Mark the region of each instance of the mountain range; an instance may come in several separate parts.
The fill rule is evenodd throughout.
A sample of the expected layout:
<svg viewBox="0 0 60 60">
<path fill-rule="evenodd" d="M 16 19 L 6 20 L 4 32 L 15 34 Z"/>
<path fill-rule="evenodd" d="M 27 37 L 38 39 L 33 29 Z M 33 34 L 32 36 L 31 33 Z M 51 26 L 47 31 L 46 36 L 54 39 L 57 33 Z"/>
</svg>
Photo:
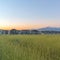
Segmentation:
<svg viewBox="0 0 60 60">
<path fill-rule="evenodd" d="M 44 28 L 37 29 L 40 31 L 60 31 L 60 27 L 46 27 Z"/>
</svg>

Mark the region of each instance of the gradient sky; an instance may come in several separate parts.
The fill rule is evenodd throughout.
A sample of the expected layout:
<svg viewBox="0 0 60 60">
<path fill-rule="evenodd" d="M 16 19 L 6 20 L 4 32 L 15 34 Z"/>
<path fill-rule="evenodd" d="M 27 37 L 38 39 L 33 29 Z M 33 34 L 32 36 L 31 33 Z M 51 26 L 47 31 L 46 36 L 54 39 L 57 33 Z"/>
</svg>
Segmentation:
<svg viewBox="0 0 60 60">
<path fill-rule="evenodd" d="M 20 29 L 26 29 L 39 28 L 49 26 L 56 27 L 60 27 L 60 0 L 0 0 L 0 29 L 9 29 L 13 28 Z"/>
</svg>

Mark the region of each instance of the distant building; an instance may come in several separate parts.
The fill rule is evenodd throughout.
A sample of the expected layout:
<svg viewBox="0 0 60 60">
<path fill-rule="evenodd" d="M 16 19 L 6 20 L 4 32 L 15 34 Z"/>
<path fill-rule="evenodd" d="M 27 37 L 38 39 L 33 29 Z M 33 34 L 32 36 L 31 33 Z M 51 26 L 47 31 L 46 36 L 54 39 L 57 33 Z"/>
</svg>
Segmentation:
<svg viewBox="0 0 60 60">
<path fill-rule="evenodd" d="M 18 34 L 18 31 L 16 29 L 12 29 L 12 31 L 11 29 L 9 33 L 12 34 Z"/>
<path fill-rule="evenodd" d="M 3 34 L 60 34 L 60 31 L 45 31 L 33 30 L 20 30 L 12 29 L 10 30 L 0 30 L 0 35 Z"/>
<path fill-rule="evenodd" d="M 0 30 L 0 34 L 3 34 L 3 30 Z"/>
<path fill-rule="evenodd" d="M 21 30 L 21 34 L 30 34 L 30 30 Z"/>
<path fill-rule="evenodd" d="M 41 33 L 37 30 L 31 30 L 31 34 L 39 34 Z"/>
<path fill-rule="evenodd" d="M 8 30 L 3 30 L 2 34 L 3 33 L 4 34 L 8 34 Z"/>
</svg>

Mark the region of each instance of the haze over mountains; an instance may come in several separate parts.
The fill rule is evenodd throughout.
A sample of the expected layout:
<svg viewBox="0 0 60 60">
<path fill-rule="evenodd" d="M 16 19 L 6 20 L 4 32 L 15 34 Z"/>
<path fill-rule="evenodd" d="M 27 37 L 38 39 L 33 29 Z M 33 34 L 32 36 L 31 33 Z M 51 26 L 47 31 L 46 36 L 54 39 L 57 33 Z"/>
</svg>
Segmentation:
<svg viewBox="0 0 60 60">
<path fill-rule="evenodd" d="M 37 29 L 40 31 L 60 31 L 60 27 L 46 27 L 44 28 Z"/>
<path fill-rule="evenodd" d="M 43 27 L 45 28 L 41 28 L 33 29 L 24 29 L 27 30 L 33 30 L 44 31 L 60 31 L 60 27 Z M 1 30 L 6 30 L 4 29 L 0 29 Z M 14 29 L 14 28 L 13 27 L 13 29 Z M 17 29 L 16 28 L 16 30 L 17 30 Z"/>
</svg>

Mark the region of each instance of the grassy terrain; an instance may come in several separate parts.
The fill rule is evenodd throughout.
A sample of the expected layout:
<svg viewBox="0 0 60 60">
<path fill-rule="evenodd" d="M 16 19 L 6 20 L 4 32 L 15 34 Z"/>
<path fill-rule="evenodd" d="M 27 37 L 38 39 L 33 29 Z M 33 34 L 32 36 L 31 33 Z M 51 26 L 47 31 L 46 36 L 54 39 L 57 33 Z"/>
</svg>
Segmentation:
<svg viewBox="0 0 60 60">
<path fill-rule="evenodd" d="M 0 60 L 60 60 L 60 35 L 0 35 Z"/>
</svg>

